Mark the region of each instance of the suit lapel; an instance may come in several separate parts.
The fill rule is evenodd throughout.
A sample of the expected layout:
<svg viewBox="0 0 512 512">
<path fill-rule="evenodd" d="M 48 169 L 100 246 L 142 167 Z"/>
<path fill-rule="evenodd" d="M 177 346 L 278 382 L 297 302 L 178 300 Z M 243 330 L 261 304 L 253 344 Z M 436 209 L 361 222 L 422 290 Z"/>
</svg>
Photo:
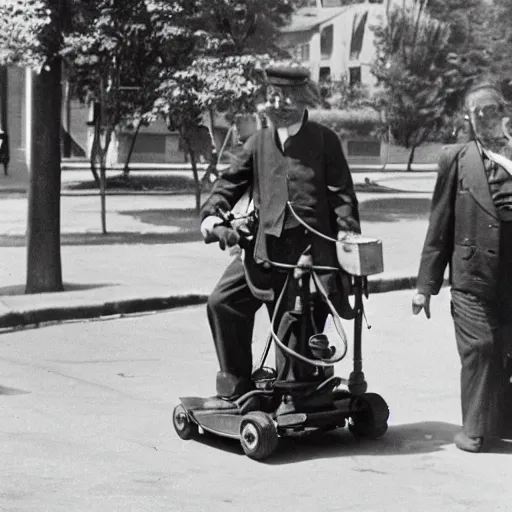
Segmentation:
<svg viewBox="0 0 512 512">
<path fill-rule="evenodd" d="M 461 156 L 459 163 L 461 172 L 464 178 L 465 184 L 476 201 L 482 208 L 492 216 L 497 218 L 497 214 L 491 194 L 483 162 L 476 143 L 471 143 L 466 150 Z"/>
</svg>

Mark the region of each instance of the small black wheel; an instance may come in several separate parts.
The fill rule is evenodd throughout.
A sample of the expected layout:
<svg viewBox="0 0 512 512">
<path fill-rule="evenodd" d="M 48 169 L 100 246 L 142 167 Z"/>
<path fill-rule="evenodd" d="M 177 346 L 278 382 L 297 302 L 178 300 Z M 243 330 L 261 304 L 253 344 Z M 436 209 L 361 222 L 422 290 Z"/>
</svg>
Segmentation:
<svg viewBox="0 0 512 512">
<path fill-rule="evenodd" d="M 355 437 L 370 439 L 376 439 L 384 435 L 388 428 L 389 409 L 387 404 L 381 396 L 375 393 L 366 393 L 359 396 L 354 399 L 354 404 L 357 408 L 357 412 L 354 413 L 349 422 L 349 429 Z"/>
<path fill-rule="evenodd" d="M 173 414 L 173 424 L 176 432 L 180 438 L 184 440 L 188 440 L 192 439 L 198 435 L 198 428 L 196 424 L 190 420 L 190 418 L 187 412 L 183 406 L 180 404 L 175 407 Z"/>
<path fill-rule="evenodd" d="M 240 441 L 245 454 L 249 457 L 255 460 L 262 460 L 270 456 L 278 446 L 278 433 L 275 423 L 269 415 L 260 411 L 254 411 L 245 415 L 242 421 L 240 429 Z"/>
</svg>

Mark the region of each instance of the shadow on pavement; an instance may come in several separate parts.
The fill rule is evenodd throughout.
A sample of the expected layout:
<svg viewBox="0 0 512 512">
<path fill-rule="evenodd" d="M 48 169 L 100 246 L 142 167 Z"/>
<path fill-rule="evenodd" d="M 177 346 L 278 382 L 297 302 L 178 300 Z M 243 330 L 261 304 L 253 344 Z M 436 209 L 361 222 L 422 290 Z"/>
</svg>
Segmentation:
<svg viewBox="0 0 512 512">
<path fill-rule="evenodd" d="M 453 443 L 453 436 L 459 430 L 461 426 L 440 422 L 424 422 L 411 424 L 395 425 L 390 426 L 387 433 L 381 438 L 377 440 L 355 439 L 346 428 L 335 432 L 319 433 L 302 438 L 295 439 L 289 438 L 284 440 L 276 456 L 270 463 L 279 465 L 321 458 L 356 456 L 376 456 L 422 454 L 440 451 L 442 447 Z"/>
<path fill-rule="evenodd" d="M 453 443 L 454 434 L 460 430 L 460 426 L 442 422 L 424 422 L 415 424 L 394 425 L 390 426 L 387 433 L 381 438 L 377 440 L 358 440 L 346 429 L 328 432 L 315 432 L 310 434 L 280 439 L 280 443 L 276 452 L 266 463 L 273 465 L 288 464 L 317 459 L 338 457 L 404 455 L 431 453 L 439 451 L 445 446 Z M 238 455 L 243 455 L 242 449 L 238 441 L 215 436 L 208 434 L 203 434 L 197 441 L 214 449 L 218 449 Z M 512 443 L 509 451 L 505 453 L 512 453 Z"/>
<path fill-rule="evenodd" d="M 400 220 L 421 219 L 428 218 L 431 202 L 430 198 L 425 198 L 398 196 L 372 199 L 361 202 L 359 206 L 361 222 L 395 222 Z M 199 217 L 194 209 L 154 209 L 152 210 L 137 210 L 117 212 L 121 214 L 130 216 L 145 224 L 160 226 L 174 226 L 188 232 L 195 230 L 199 236 Z"/>
<path fill-rule="evenodd" d="M 0 396 L 13 396 L 26 394 L 30 394 L 30 392 L 21 390 L 19 389 L 7 387 L 0 385 Z"/>
<path fill-rule="evenodd" d="M 61 234 L 61 246 L 68 246 L 138 244 L 143 244 L 147 245 L 197 242 L 202 240 L 199 218 L 194 208 L 183 209 L 159 209 L 118 211 L 117 214 L 131 217 L 142 224 L 141 232 L 125 231 L 113 231 L 104 235 L 99 232 L 87 232 L 65 233 Z M 360 204 L 360 218 L 363 223 L 380 222 L 386 222 L 391 223 L 401 221 L 424 219 L 428 218 L 430 207 L 430 198 L 413 198 L 401 196 L 383 198 L 371 199 L 365 201 Z M 26 235 L 0 235 L 0 247 L 24 247 L 26 243 Z M 151 226 L 175 228 L 177 232 L 163 233 L 151 232 Z M 146 231 L 144 225 L 148 226 Z"/>
<path fill-rule="evenodd" d="M 178 209 L 157 209 L 135 210 L 127 210 L 117 212 L 121 215 L 130 216 L 139 221 L 146 224 L 161 226 L 171 226 L 189 230 L 194 230 L 199 231 L 200 224 L 199 215 L 194 208 L 186 208 Z"/>
<path fill-rule="evenodd" d="M 497 440 L 489 447 L 488 451 L 489 453 L 498 454 L 512 454 L 512 440 Z"/>
</svg>

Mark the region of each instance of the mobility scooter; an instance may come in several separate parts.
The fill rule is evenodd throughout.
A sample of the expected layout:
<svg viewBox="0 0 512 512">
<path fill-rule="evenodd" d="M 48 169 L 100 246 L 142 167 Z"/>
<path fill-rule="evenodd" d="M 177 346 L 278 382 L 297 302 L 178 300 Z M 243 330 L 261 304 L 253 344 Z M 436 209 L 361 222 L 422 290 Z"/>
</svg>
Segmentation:
<svg viewBox="0 0 512 512">
<path fill-rule="evenodd" d="M 312 431 L 324 431 L 347 427 L 358 438 L 377 439 L 386 433 L 388 425 L 389 409 L 384 399 L 376 393 L 368 393 L 362 366 L 362 332 L 364 312 L 363 297 L 368 297 L 368 275 L 383 272 L 382 247 L 380 240 L 352 234 L 338 241 L 330 238 L 305 225 L 315 236 L 321 236 L 335 243 L 340 267 L 351 276 L 353 297 L 352 318 L 354 322 L 353 369 L 348 379 L 335 376 L 333 366 L 347 355 L 348 343 L 340 318 L 321 283 L 319 272 L 339 271 L 339 268 L 316 266 L 306 251 L 295 265 L 271 263 L 280 270 L 288 273 L 287 280 L 275 306 L 268 339 L 258 364 L 253 372 L 254 389 L 238 398 L 231 409 L 212 410 L 203 408 L 204 399 L 196 397 L 182 397 L 173 412 L 173 425 L 179 437 L 186 441 L 206 432 L 216 435 L 239 440 L 246 455 L 254 460 L 264 460 L 274 452 L 281 437 Z M 315 293 L 326 303 L 338 335 L 334 342 L 316 328 L 313 311 Z M 247 246 L 246 216 L 219 211 L 225 224 L 236 228 L 241 236 L 239 244 L 242 249 Z M 279 352 L 287 370 L 278 374 L 274 368 L 265 366 L 272 342 L 276 344 L 276 359 Z M 294 304 L 282 315 L 280 323 L 276 326 L 276 316 L 282 304 Z M 299 222 L 303 223 L 289 202 L 290 209 Z M 285 297 L 291 288 L 296 297 Z"/>
</svg>

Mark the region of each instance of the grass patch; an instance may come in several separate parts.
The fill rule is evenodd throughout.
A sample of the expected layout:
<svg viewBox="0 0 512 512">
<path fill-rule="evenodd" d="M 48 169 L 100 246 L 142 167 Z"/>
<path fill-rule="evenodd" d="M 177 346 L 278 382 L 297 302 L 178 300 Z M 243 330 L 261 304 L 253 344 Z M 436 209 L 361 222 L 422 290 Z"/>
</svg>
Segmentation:
<svg viewBox="0 0 512 512">
<path fill-rule="evenodd" d="M 195 192 L 195 184 L 192 176 L 172 174 L 166 175 L 151 175 L 135 174 L 124 177 L 122 174 L 106 178 L 106 191 L 137 191 L 141 192 L 148 191 L 158 191 L 173 192 L 183 194 Z M 63 184 L 63 189 L 73 191 L 100 189 L 92 178 L 90 180 Z"/>
<path fill-rule="evenodd" d="M 195 194 L 195 185 L 192 175 L 179 175 L 174 173 L 167 175 L 152 175 L 134 174 L 125 178 L 122 174 L 106 178 L 106 190 L 112 192 L 170 192 L 178 194 Z M 367 178 L 365 183 L 354 184 L 355 190 L 359 192 L 399 192 L 398 190 L 375 183 Z M 90 180 L 66 183 L 62 185 L 63 190 L 75 191 L 98 190 L 98 187 L 92 178 Z M 202 183 L 202 192 L 207 192 L 211 189 L 211 185 L 207 183 Z"/>
</svg>

